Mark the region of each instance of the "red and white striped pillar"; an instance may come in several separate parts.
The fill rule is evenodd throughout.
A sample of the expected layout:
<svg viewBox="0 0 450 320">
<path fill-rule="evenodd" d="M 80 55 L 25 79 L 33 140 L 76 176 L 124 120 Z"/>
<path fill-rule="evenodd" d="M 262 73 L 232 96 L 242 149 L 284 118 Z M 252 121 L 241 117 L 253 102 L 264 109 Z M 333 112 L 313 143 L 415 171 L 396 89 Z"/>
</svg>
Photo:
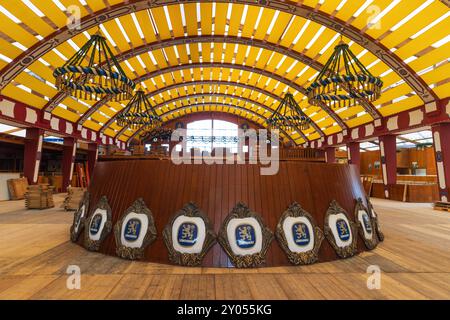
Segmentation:
<svg viewBox="0 0 450 320">
<path fill-rule="evenodd" d="M 325 157 L 326 163 L 335 163 L 336 161 L 336 157 L 335 153 L 336 149 L 335 147 L 329 147 L 325 148 Z"/>
<path fill-rule="evenodd" d="M 96 163 L 98 158 L 98 145 L 95 143 L 89 143 L 88 146 L 88 154 L 87 158 L 88 162 L 89 176 L 91 180 L 94 169 Z"/>
<path fill-rule="evenodd" d="M 359 172 L 360 168 L 360 143 L 358 142 L 350 142 L 347 144 L 348 162 L 350 164 L 355 164 L 358 169 Z"/>
<path fill-rule="evenodd" d="M 75 157 L 76 156 L 77 140 L 71 137 L 65 137 L 64 139 L 63 152 L 62 167 L 63 183 L 62 188 L 62 192 L 66 192 L 69 185 L 71 185 L 72 177 L 74 169 Z"/>
<path fill-rule="evenodd" d="M 41 160 L 43 141 L 44 133 L 44 129 L 34 128 L 26 128 L 26 134 L 24 148 L 24 175 L 28 180 L 28 184 L 37 184 L 38 180 L 39 169 Z"/>
<path fill-rule="evenodd" d="M 450 123 L 441 123 L 432 127 L 433 140 L 434 144 L 435 155 L 437 172 L 438 178 L 439 192 L 441 201 L 445 202 L 449 202 L 450 200 L 449 194 L 450 190 Z"/>
<path fill-rule="evenodd" d="M 379 137 L 380 154 L 381 162 L 382 175 L 385 193 L 385 198 L 389 200 L 389 185 L 396 184 L 397 178 L 397 170 L 396 139 L 396 135 L 385 135 Z"/>
</svg>

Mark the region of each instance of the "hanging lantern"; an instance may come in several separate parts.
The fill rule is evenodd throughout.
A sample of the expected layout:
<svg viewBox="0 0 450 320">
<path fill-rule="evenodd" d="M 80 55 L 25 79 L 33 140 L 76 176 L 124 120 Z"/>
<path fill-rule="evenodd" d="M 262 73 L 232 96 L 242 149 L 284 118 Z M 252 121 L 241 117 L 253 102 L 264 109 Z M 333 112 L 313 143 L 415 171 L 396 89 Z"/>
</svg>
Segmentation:
<svg viewBox="0 0 450 320">
<path fill-rule="evenodd" d="M 301 109 L 294 99 L 293 95 L 288 92 L 283 99 L 275 111 L 266 121 L 269 127 L 269 128 L 273 128 L 280 129 L 284 131 L 293 131 L 297 129 L 305 130 L 310 129 L 311 119 L 306 116 Z"/>
<path fill-rule="evenodd" d="M 359 104 L 358 99 L 366 99 L 369 101 L 375 101 L 380 97 L 383 84 L 380 78 L 373 76 L 351 51 L 348 45 L 342 41 L 336 46 L 332 55 L 314 81 L 307 89 L 308 102 L 313 105 L 320 106 L 323 102 L 330 107 L 337 108 L 353 106 Z M 341 69 L 345 70 L 345 74 L 341 73 Z"/>
<path fill-rule="evenodd" d="M 56 68 L 53 73 L 56 80 L 56 87 L 61 90 L 74 97 L 87 100 L 98 100 L 106 96 L 110 96 L 112 101 L 119 101 L 126 100 L 131 98 L 135 83 L 127 77 L 113 54 L 108 46 L 104 37 L 98 33 L 91 37 L 87 43 L 71 58 L 61 67 Z"/>
<path fill-rule="evenodd" d="M 123 127 L 126 126 L 130 127 L 132 129 L 143 128 L 148 130 L 152 128 L 159 127 L 163 121 L 161 119 L 156 113 L 145 95 L 144 91 L 138 90 L 131 100 L 129 102 L 121 113 L 117 117 L 116 121 L 118 125 Z"/>
</svg>

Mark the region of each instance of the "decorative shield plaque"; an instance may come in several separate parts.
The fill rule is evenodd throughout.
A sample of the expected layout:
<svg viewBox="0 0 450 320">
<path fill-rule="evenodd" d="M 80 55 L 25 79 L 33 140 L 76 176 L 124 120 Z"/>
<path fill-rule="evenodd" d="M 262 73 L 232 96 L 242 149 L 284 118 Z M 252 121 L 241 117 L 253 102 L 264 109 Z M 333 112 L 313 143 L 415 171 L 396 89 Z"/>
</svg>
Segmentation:
<svg viewBox="0 0 450 320">
<path fill-rule="evenodd" d="M 384 235 L 382 231 L 381 230 L 380 224 L 378 218 L 378 216 L 373 206 L 368 198 L 366 198 L 367 203 L 368 205 L 368 209 L 370 213 L 370 215 L 372 219 L 374 228 L 379 241 L 380 242 L 384 241 Z"/>
<path fill-rule="evenodd" d="M 75 211 L 72 225 L 70 229 L 70 237 L 72 242 L 76 242 L 84 229 L 85 220 L 86 218 L 89 207 L 89 199 L 90 195 L 87 191 L 83 194 L 83 197 L 79 205 L 79 207 L 77 211 Z"/>
<path fill-rule="evenodd" d="M 121 219 L 115 224 L 114 231 L 116 246 L 116 253 L 119 257 L 132 260 L 141 259 L 144 255 L 145 248 L 156 239 L 157 233 L 153 216 L 151 212 L 146 205 L 143 199 L 139 198 L 127 209 Z"/>
<path fill-rule="evenodd" d="M 313 217 L 296 202 L 294 202 L 289 207 L 281 216 L 276 229 L 276 236 L 280 245 L 287 255 L 290 262 L 295 265 L 302 265 L 315 263 L 318 259 L 318 252 L 324 238 L 323 233 L 317 225 Z"/>
<path fill-rule="evenodd" d="M 169 260 L 174 263 L 186 266 L 196 266 L 200 265 L 204 257 L 215 241 L 216 236 L 210 224 L 208 217 L 202 212 L 198 208 L 194 203 L 190 202 L 173 216 L 169 224 L 165 228 L 163 232 L 163 238 L 169 253 Z"/>
<path fill-rule="evenodd" d="M 356 253 L 357 247 L 357 227 L 355 223 L 348 219 L 348 215 L 344 209 L 333 199 L 328 209 L 325 218 L 324 229 L 325 235 L 329 242 L 335 250 L 338 256 L 342 258 L 352 257 Z"/>
<path fill-rule="evenodd" d="M 93 212 L 90 217 L 85 220 L 85 245 L 88 250 L 93 251 L 98 251 L 102 242 L 111 231 L 112 227 L 111 216 L 111 210 L 106 196 L 102 196 Z"/>
<path fill-rule="evenodd" d="M 259 214 L 250 211 L 246 205 L 240 202 L 235 207 L 232 211 L 226 218 L 221 227 L 218 240 L 221 245 L 235 266 L 240 268 L 255 267 L 265 263 L 265 257 L 270 244 L 273 238 L 273 234 L 263 223 Z"/>
<path fill-rule="evenodd" d="M 361 198 L 358 198 L 355 208 L 355 216 L 357 220 L 359 233 L 365 244 L 370 251 L 376 247 L 378 242 L 377 239 L 374 222 L 368 210 L 364 205 Z"/>
</svg>

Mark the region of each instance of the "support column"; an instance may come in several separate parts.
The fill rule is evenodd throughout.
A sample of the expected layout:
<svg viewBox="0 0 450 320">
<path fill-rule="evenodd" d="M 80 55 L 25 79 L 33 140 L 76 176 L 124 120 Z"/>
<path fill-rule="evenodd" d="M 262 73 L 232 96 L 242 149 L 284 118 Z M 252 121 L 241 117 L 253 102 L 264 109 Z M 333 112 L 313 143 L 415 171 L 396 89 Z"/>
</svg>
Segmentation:
<svg viewBox="0 0 450 320">
<path fill-rule="evenodd" d="M 28 180 L 28 184 L 37 184 L 40 164 L 41 159 L 44 130 L 37 128 L 26 128 L 26 134 L 24 148 L 24 175 Z"/>
<path fill-rule="evenodd" d="M 325 150 L 325 157 L 326 163 L 334 163 L 336 162 L 336 158 L 335 154 L 336 148 L 334 147 L 327 147 Z"/>
<path fill-rule="evenodd" d="M 394 135 L 379 136 L 380 151 L 381 165 L 383 182 L 385 191 L 385 195 L 386 199 L 389 199 L 389 190 L 388 186 L 391 185 L 396 184 L 397 176 L 397 167 L 396 144 L 396 136 Z"/>
<path fill-rule="evenodd" d="M 63 152 L 62 167 L 63 183 L 62 188 L 62 192 L 67 192 L 67 188 L 71 185 L 72 177 L 74 169 L 75 158 L 76 152 L 77 142 L 75 138 L 65 137 L 64 139 Z"/>
<path fill-rule="evenodd" d="M 437 171 L 439 188 L 440 200 L 444 202 L 449 202 L 450 200 L 449 194 L 450 190 L 450 127 L 450 123 L 442 123 L 436 125 L 432 127 L 433 138 Z"/>
<path fill-rule="evenodd" d="M 89 143 L 88 146 L 88 157 L 87 155 L 89 174 L 89 182 L 92 178 L 92 177 L 94 170 L 95 165 L 97 161 L 98 155 L 98 145 L 95 143 Z"/>
<path fill-rule="evenodd" d="M 360 168 L 360 143 L 358 142 L 351 142 L 347 144 L 348 159 L 348 163 L 351 164 L 355 164 L 358 169 L 359 172 Z"/>
</svg>

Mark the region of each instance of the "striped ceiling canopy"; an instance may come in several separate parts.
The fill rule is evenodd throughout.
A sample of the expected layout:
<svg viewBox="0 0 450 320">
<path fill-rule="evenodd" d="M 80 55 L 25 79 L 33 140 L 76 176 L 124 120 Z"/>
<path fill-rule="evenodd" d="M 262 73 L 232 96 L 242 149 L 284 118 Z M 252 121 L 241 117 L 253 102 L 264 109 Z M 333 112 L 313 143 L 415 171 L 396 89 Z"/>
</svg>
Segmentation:
<svg viewBox="0 0 450 320">
<path fill-rule="evenodd" d="M 450 89 L 449 39 L 450 11 L 448 1 L 430 0 L 364 0 L 236 1 L 130 0 L 0 0 L 0 94 L 125 142 L 136 134 L 135 129 L 118 126 L 114 118 L 125 106 L 128 101 L 116 102 L 105 98 L 98 101 L 76 99 L 57 90 L 52 72 L 71 57 L 100 29 L 126 76 L 144 90 L 159 116 L 166 122 L 190 113 L 212 111 L 233 113 L 265 126 L 265 121 L 277 107 L 286 92 L 290 92 L 313 124 L 309 129 L 295 131 L 284 137 L 301 144 L 388 116 L 448 97 Z M 316 77 L 340 40 L 340 35 L 368 71 L 384 81 L 381 97 L 372 103 L 361 99 L 357 106 L 333 109 L 308 104 L 306 89 Z"/>
</svg>

